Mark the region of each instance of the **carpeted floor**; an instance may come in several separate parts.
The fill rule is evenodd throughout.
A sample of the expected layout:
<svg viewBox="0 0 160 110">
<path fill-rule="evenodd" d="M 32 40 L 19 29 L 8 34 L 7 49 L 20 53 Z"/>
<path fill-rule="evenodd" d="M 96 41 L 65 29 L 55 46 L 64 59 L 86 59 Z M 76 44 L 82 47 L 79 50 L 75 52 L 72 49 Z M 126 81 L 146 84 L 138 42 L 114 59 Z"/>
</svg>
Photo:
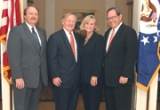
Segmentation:
<svg viewBox="0 0 160 110">
<path fill-rule="evenodd" d="M 55 107 L 54 102 L 48 101 L 41 101 L 39 105 L 39 110 L 55 110 Z M 77 110 L 84 110 L 82 98 L 80 96 L 79 98 L 77 108 Z M 106 103 L 102 102 L 100 104 L 100 109 L 98 110 L 105 110 L 105 104 Z M 157 105 L 157 110 L 160 110 L 160 101 Z"/>
<path fill-rule="evenodd" d="M 53 101 L 48 101 L 44 100 L 46 101 L 42 100 L 44 101 L 40 101 L 39 106 L 39 110 L 55 110 L 55 106 Z M 84 110 L 82 99 L 83 98 L 79 97 L 77 108 L 77 110 Z M 100 108 L 99 110 L 105 110 L 105 104 L 106 103 L 102 102 L 101 101 Z M 159 103 L 157 105 L 157 110 L 160 110 L 160 100 Z M 2 110 L 1 101 L 0 103 L 0 110 Z"/>
<path fill-rule="evenodd" d="M 49 101 L 41 101 L 39 105 L 39 110 L 55 110 L 55 104 L 53 102 Z M 84 110 L 82 99 L 82 97 L 80 96 L 78 101 L 77 110 Z M 98 110 L 105 110 L 105 105 L 103 101 L 100 105 L 100 109 Z"/>
<path fill-rule="evenodd" d="M 54 101 L 52 101 L 52 97 L 51 90 L 47 88 L 45 89 L 43 89 L 43 91 L 41 95 L 39 106 L 39 110 L 55 110 L 55 108 Z M 84 108 L 82 98 L 83 97 L 79 96 L 78 105 L 77 106 L 77 110 L 84 110 Z M 98 110 L 105 110 L 105 105 L 104 101 L 101 101 L 100 105 L 100 109 Z M 159 96 L 159 100 L 157 106 L 157 110 L 160 110 L 160 94 Z M 0 110 L 2 110 L 2 105 L 0 100 Z"/>
</svg>

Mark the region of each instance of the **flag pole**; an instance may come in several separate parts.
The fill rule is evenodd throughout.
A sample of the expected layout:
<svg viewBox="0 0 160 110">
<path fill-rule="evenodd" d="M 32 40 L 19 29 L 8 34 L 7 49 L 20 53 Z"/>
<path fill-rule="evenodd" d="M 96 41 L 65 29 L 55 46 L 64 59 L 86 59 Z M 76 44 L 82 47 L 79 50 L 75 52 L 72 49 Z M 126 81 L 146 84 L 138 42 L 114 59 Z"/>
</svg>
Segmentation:
<svg viewBox="0 0 160 110">
<path fill-rule="evenodd" d="M 0 41 L 0 52 L 1 56 L 0 54 L 1 58 L 1 65 L 0 63 L 1 69 L 1 93 L 2 91 L 1 95 L 2 105 L 2 110 L 11 110 L 11 105 L 10 107 L 11 103 L 10 100 L 11 96 L 10 91 L 10 86 L 6 79 L 5 80 L 4 73 L 3 69 L 4 71 L 3 62 L 4 64 L 3 59 L 3 53 L 5 48 L 4 43 L 6 43 L 2 41 L 2 39 Z M 2 7 L 1 5 L 0 10 L 2 13 L 3 8 L 3 5 Z M 0 20 L 0 29 L 2 25 L 2 20 Z M 4 35 L 0 36 L 2 38 L 3 36 Z M 2 1 L 0 1 L 1 3 L 2 5 Z M 3 14 L 1 13 L 0 14 Z"/>
<path fill-rule="evenodd" d="M 147 110 L 147 92 L 139 88 L 137 88 L 137 89 L 136 93 L 137 91 L 136 96 L 136 110 Z"/>
<path fill-rule="evenodd" d="M 157 96 L 158 80 L 158 69 L 160 69 L 159 63 L 158 66 L 152 77 L 154 78 L 150 80 L 148 86 L 149 84 L 149 89 L 147 85 L 146 90 L 140 89 L 142 88 L 137 88 L 136 101 L 136 110 L 156 110 L 157 104 Z M 142 8 L 142 4 L 143 0 L 135 0 L 134 3 L 133 21 L 133 25 L 134 27 L 137 31 L 138 32 L 141 30 L 139 29 L 141 25 L 144 26 L 142 25 L 144 24 L 140 24 L 140 13 Z M 154 31 L 150 33 L 156 33 L 155 29 L 150 31 Z M 155 0 L 153 0 L 154 4 L 156 4 Z M 150 27 L 149 27 L 149 28 L 153 29 Z"/>
<path fill-rule="evenodd" d="M 20 5 L 21 17 L 22 23 L 23 21 L 23 17 L 24 7 L 27 7 L 24 5 L 27 5 L 27 0 L 23 1 L 25 0 L 20 0 Z"/>
<path fill-rule="evenodd" d="M 1 43 L 1 82 L 2 96 L 2 110 L 11 110 L 11 104 L 10 97 L 11 99 L 10 89 L 10 85 L 7 81 L 4 76 L 4 73 L 3 69 L 4 71 L 3 62 L 3 54 L 5 46 L 4 45 L 2 41 Z"/>
<path fill-rule="evenodd" d="M 158 79 L 159 75 L 160 65 L 159 65 L 154 78 L 152 82 L 151 81 L 149 96 L 149 103 L 148 107 L 149 109 L 147 110 L 156 110 L 157 108 L 157 98 L 158 94 L 157 96 L 158 88 Z M 157 55 L 159 59 L 160 57 L 160 42 L 158 42 Z"/>
<path fill-rule="evenodd" d="M 142 90 L 142 89 L 136 87 L 135 96 L 135 100 L 136 98 L 135 102 L 136 110 L 146 110 L 147 108 L 147 92 Z M 133 24 L 132 22 L 133 26 L 134 30 L 135 29 L 137 33 L 139 32 L 139 28 L 140 14 L 141 10 L 140 12 L 141 8 L 142 0 L 134 0 L 133 5 Z"/>
<path fill-rule="evenodd" d="M 157 96 L 158 82 L 158 74 L 156 74 L 156 76 L 154 80 L 152 82 L 150 86 L 149 99 L 149 109 L 147 110 L 156 110 L 157 106 Z"/>
<path fill-rule="evenodd" d="M 22 9 L 20 10 L 22 13 L 23 4 L 23 0 L 7 0 L 9 1 L 0 0 L 0 4 L 4 4 L 1 6 L 0 7 L 0 17 L 4 20 L 0 20 L 0 43 L 1 65 L 1 79 L 2 97 L 2 110 L 13 110 L 14 106 L 13 105 L 14 101 L 13 100 L 11 88 L 9 81 L 11 80 L 10 74 L 10 70 L 9 66 L 7 53 L 6 50 L 7 46 L 7 42 L 8 34 L 11 27 L 12 29 L 12 25 L 15 26 L 22 22 L 21 21 L 21 19 L 19 19 L 19 17 L 23 18 L 22 17 L 23 14 L 18 11 L 20 9 L 18 8 Z M 3 16 L 2 17 L 2 13 L 5 11 L 3 10 L 7 10 Z M 18 10 L 14 10 L 17 9 L 19 9 Z M 22 6 L 20 7 L 18 6 Z M 19 3 L 20 1 L 20 4 Z M 20 15 L 22 16 L 19 16 Z M 14 19 L 15 18 L 17 19 Z M 8 19 L 10 20 L 7 20 Z M 13 22 L 14 21 L 16 22 Z M 15 23 L 17 24 L 14 24 Z"/>
</svg>

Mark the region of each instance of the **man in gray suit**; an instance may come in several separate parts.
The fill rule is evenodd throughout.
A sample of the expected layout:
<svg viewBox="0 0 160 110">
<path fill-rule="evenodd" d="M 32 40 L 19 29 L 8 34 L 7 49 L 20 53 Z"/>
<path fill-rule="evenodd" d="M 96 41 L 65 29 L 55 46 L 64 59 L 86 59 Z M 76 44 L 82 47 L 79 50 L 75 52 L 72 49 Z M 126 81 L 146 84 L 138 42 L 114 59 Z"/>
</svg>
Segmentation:
<svg viewBox="0 0 160 110">
<path fill-rule="evenodd" d="M 38 101 L 40 93 L 42 86 L 46 86 L 48 81 L 47 76 L 46 55 L 46 37 L 44 31 L 43 31 L 36 27 L 36 25 L 38 21 L 38 11 L 35 7 L 31 6 L 28 6 L 24 11 L 24 18 L 25 22 L 18 26 L 13 28 L 10 32 L 8 42 L 8 47 L 9 61 L 11 69 L 13 81 L 14 99 L 15 106 L 15 110 L 37 110 Z"/>
</svg>

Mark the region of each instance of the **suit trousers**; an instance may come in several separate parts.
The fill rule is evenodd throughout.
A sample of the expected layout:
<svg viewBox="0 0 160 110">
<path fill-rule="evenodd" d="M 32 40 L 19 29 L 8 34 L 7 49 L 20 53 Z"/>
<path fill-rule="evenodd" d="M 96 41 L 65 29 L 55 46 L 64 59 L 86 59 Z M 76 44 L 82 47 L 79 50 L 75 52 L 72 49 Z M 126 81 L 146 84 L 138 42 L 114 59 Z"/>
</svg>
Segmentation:
<svg viewBox="0 0 160 110">
<path fill-rule="evenodd" d="M 14 98 L 15 110 L 38 110 L 38 105 L 41 89 L 42 87 L 40 83 L 39 86 L 36 88 L 28 88 L 26 87 L 22 89 L 17 89 L 14 84 L 14 87 L 13 85 L 14 94 Z"/>
<path fill-rule="evenodd" d="M 106 106 L 106 110 L 131 110 L 132 94 L 132 86 L 123 86 L 119 87 L 105 87 L 105 98 Z"/>
<path fill-rule="evenodd" d="M 54 110 L 76 110 L 77 101 L 78 99 L 79 89 L 75 87 L 76 88 L 72 87 L 74 88 L 65 88 L 53 87 L 53 94 L 55 101 L 55 105 L 56 109 Z"/>
<path fill-rule="evenodd" d="M 99 85 L 95 87 L 90 86 L 92 85 L 86 84 L 82 84 L 82 89 L 81 87 L 82 91 L 82 94 L 84 102 L 85 110 L 99 110 L 99 107 L 101 95 L 102 87 L 99 86 Z"/>
</svg>

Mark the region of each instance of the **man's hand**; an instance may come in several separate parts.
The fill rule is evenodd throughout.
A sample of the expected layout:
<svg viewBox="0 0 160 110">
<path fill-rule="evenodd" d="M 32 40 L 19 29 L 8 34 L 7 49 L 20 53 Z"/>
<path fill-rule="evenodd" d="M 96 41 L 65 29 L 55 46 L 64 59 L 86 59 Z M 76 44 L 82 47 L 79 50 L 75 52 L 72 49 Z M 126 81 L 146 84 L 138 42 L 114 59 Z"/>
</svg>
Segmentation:
<svg viewBox="0 0 160 110">
<path fill-rule="evenodd" d="M 57 86 L 55 87 L 60 87 L 62 82 L 61 78 L 59 77 L 56 77 L 52 78 L 52 81 L 53 85 Z"/>
<path fill-rule="evenodd" d="M 120 84 L 124 84 L 128 83 L 128 77 L 120 76 L 119 81 Z"/>
<path fill-rule="evenodd" d="M 15 80 L 16 86 L 16 88 L 21 89 L 23 89 L 25 85 L 24 80 L 23 78 L 18 78 Z"/>
<path fill-rule="evenodd" d="M 90 80 L 91 87 L 92 86 L 96 86 L 98 82 L 97 79 L 98 79 L 97 76 L 92 76 Z"/>
</svg>

